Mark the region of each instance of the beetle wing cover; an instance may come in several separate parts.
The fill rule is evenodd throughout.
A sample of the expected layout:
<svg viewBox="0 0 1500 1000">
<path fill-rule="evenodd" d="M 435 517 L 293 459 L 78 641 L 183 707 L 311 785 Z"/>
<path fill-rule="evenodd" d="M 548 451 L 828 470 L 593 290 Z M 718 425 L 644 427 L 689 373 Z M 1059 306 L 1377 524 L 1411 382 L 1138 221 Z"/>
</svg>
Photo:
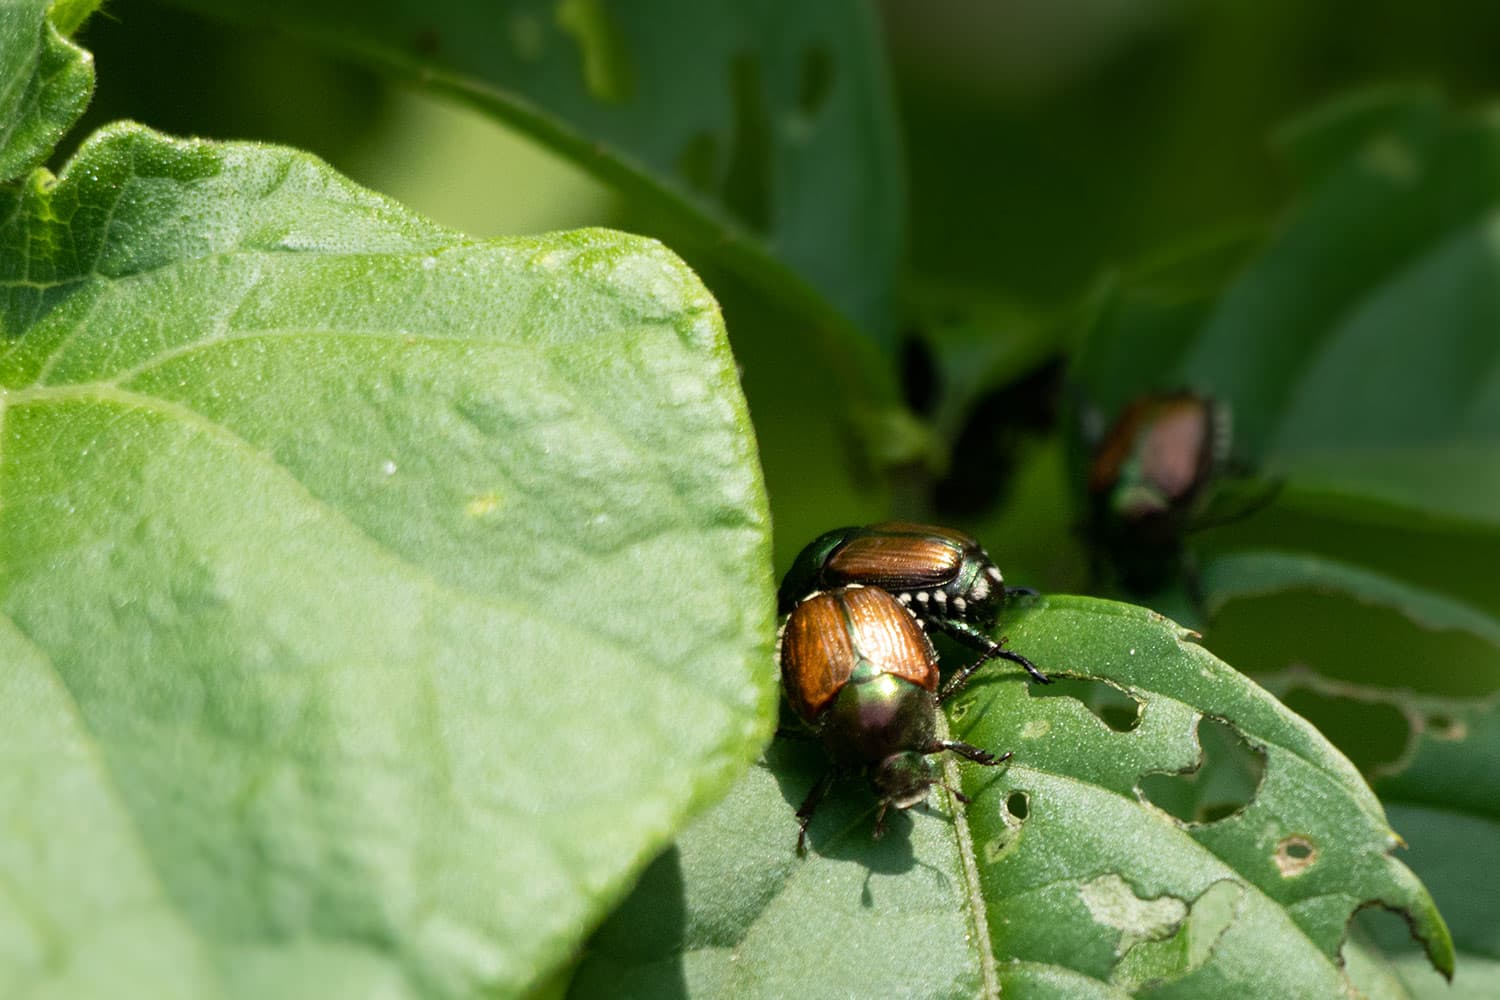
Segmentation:
<svg viewBox="0 0 1500 1000">
<path fill-rule="evenodd" d="M 911 613 L 885 591 L 870 587 L 845 591 L 842 597 L 858 654 L 882 672 L 902 677 L 935 693 L 939 674 L 936 655 L 926 634 Z"/>
<path fill-rule="evenodd" d="M 1090 471 L 1090 491 L 1096 493 L 1107 492 L 1118 483 L 1125 463 L 1134 451 L 1142 426 L 1148 418 L 1154 403 L 1153 398 L 1147 397 L 1133 400 L 1116 419 L 1103 441 L 1096 447 Z"/>
<path fill-rule="evenodd" d="M 1170 499 L 1176 500 L 1187 496 L 1200 484 L 1211 460 L 1211 410 L 1205 401 L 1196 397 L 1178 397 L 1164 402 L 1142 441 L 1142 466 L 1144 477 Z"/>
<path fill-rule="evenodd" d="M 1185 497 L 1201 482 L 1213 459 L 1213 406 L 1206 398 L 1189 392 L 1139 398 L 1126 407 L 1096 451 L 1090 474 L 1090 491 L 1098 494 L 1113 489 L 1124 473 L 1125 465 L 1133 458 L 1139 458 L 1141 479 L 1171 501 Z"/>
<path fill-rule="evenodd" d="M 945 584 L 957 575 L 963 562 L 966 537 L 945 529 L 899 523 L 872 526 L 879 532 L 856 536 L 831 555 L 826 566 L 826 575 L 836 579 L 859 582 L 896 591 L 920 590 Z"/>
<path fill-rule="evenodd" d="M 806 721 L 811 722 L 829 705 L 849 678 L 857 661 L 842 602 L 835 593 L 823 593 L 797 604 L 786 623 L 781 641 L 781 663 L 784 689 L 794 711 Z"/>
</svg>

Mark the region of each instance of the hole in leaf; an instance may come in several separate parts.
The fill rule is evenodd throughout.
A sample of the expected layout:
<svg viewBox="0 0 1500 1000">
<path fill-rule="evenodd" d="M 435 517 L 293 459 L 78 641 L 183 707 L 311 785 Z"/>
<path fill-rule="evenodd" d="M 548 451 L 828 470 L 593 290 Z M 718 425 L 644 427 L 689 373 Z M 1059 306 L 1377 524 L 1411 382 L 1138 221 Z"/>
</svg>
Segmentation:
<svg viewBox="0 0 1500 1000">
<path fill-rule="evenodd" d="M 1465 722 L 1443 713 L 1437 713 L 1428 717 L 1425 724 L 1428 733 L 1435 739 L 1449 741 L 1455 741 L 1465 739 L 1468 735 L 1468 727 Z"/>
<path fill-rule="evenodd" d="M 770 126 L 759 62 L 750 56 L 740 55 L 732 61 L 731 84 L 736 123 L 733 148 L 725 180 L 724 200 L 734 212 L 753 229 L 764 234 L 770 227 L 771 141 Z"/>
<path fill-rule="evenodd" d="M 1249 745 L 1234 727 L 1218 719 L 1203 717 L 1198 722 L 1196 736 L 1203 755 L 1195 770 L 1180 774 L 1153 773 L 1144 775 L 1137 786 L 1138 793 L 1152 804 L 1183 822 L 1204 824 L 1226 819 L 1242 811 L 1253 799 L 1264 775 L 1265 755 L 1263 750 Z"/>
<path fill-rule="evenodd" d="M 1130 732 L 1139 725 L 1142 706 L 1140 702 L 1108 682 L 1091 679 L 1058 677 L 1049 685 L 1031 687 L 1030 694 L 1034 697 L 1069 697 L 1080 701 L 1110 729 L 1117 732 Z"/>
<path fill-rule="evenodd" d="M 1389 956 L 1399 956 L 1421 947 L 1421 940 L 1407 915 L 1398 910 L 1393 910 L 1377 902 L 1363 902 L 1350 919 L 1344 946 L 1346 950 L 1352 939 L 1360 939 Z"/>
<path fill-rule="evenodd" d="M 1288 691 L 1282 702 L 1311 722 L 1346 754 L 1361 772 L 1368 774 L 1396 764 L 1406 752 L 1412 734 L 1409 720 L 1396 706 L 1388 703 L 1363 701 L 1329 695 L 1303 688 Z"/>
<path fill-rule="evenodd" d="M 711 133 L 699 132 L 688 141 L 679 153 L 677 160 L 677 168 L 680 176 L 694 189 L 706 193 L 714 189 L 718 153 L 717 140 Z"/>
<path fill-rule="evenodd" d="M 1304 873 L 1316 863 L 1318 852 L 1311 840 L 1301 834 L 1295 834 L 1285 838 L 1278 843 L 1274 858 L 1275 863 L 1282 876 L 1289 878 L 1298 876 Z"/>
<path fill-rule="evenodd" d="M 804 51 L 798 99 L 798 106 L 803 116 L 809 118 L 816 116 L 826 102 L 831 92 L 834 75 L 834 61 L 829 50 L 822 46 L 815 46 Z"/>
<path fill-rule="evenodd" d="M 555 9 L 558 26 L 575 40 L 579 48 L 585 84 L 590 95 L 603 102 L 617 104 L 625 102 L 632 96 L 634 83 L 628 48 L 618 27 L 600 0 L 562 0 Z"/>
<path fill-rule="evenodd" d="M 1020 790 L 1011 792 L 1005 801 L 1005 807 L 1010 816 L 1018 820 L 1025 820 L 1029 813 L 1029 795 L 1025 792 Z"/>
</svg>

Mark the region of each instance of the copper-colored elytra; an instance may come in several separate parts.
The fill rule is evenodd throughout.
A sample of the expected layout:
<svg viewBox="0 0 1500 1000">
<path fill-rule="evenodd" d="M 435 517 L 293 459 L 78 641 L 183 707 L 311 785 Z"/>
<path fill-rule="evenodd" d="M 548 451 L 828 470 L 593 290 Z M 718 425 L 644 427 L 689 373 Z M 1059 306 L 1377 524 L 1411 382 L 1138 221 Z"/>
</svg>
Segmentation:
<svg viewBox="0 0 1500 1000">
<path fill-rule="evenodd" d="M 848 677 L 855 658 L 841 603 L 833 593 L 823 593 L 805 600 L 798 605 L 787 620 L 781 642 L 781 660 L 784 687 L 793 708 L 800 717 L 810 720 L 820 714 L 832 700 Z"/>
<path fill-rule="evenodd" d="M 1142 467 L 1145 477 L 1169 498 L 1183 497 L 1201 482 L 1205 464 L 1209 460 L 1211 412 L 1201 400 L 1179 398 L 1164 403 L 1159 414 L 1150 427 L 1141 449 Z"/>
<path fill-rule="evenodd" d="M 1210 429 L 1213 418 L 1210 404 L 1201 397 L 1186 392 L 1167 396 L 1150 396 L 1137 399 L 1127 406 L 1097 449 L 1090 476 L 1090 490 L 1097 493 L 1111 489 L 1119 480 L 1123 464 L 1139 447 L 1145 478 L 1169 497 L 1177 497 L 1188 491 L 1197 480 L 1208 455 Z"/>
<path fill-rule="evenodd" d="M 963 561 L 963 539 L 936 537 L 940 529 L 892 522 L 876 526 L 882 533 L 855 537 L 836 551 L 826 564 L 825 573 L 837 579 L 858 580 L 875 586 L 894 585 L 906 590 L 919 590 L 949 582 L 957 572 Z M 888 533 L 909 527 L 914 533 L 908 536 Z"/>
<path fill-rule="evenodd" d="M 794 711 L 810 722 L 827 709 L 862 660 L 869 662 L 877 671 L 902 677 L 935 692 L 938 680 L 937 661 L 928 638 L 909 612 L 885 591 L 871 587 L 855 587 L 818 594 L 799 604 L 788 620 L 782 640 L 782 678 Z"/>
</svg>

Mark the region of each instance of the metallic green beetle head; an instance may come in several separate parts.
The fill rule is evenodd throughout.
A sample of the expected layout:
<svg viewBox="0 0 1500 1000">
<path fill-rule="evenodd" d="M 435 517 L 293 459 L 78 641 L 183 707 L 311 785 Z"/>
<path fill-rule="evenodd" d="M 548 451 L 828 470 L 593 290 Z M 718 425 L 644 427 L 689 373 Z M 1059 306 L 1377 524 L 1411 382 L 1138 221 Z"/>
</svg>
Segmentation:
<svg viewBox="0 0 1500 1000">
<path fill-rule="evenodd" d="M 824 566 L 830 554 L 861 529 L 853 526 L 849 526 L 831 530 L 819 536 L 803 548 L 784 577 L 778 593 L 778 614 L 787 614 L 806 596 L 824 587 L 823 574 Z"/>
<path fill-rule="evenodd" d="M 892 753 L 872 769 L 870 779 L 873 790 L 883 805 L 906 810 L 920 803 L 928 797 L 930 788 L 938 779 L 936 767 L 931 758 L 915 751 Z"/>
</svg>

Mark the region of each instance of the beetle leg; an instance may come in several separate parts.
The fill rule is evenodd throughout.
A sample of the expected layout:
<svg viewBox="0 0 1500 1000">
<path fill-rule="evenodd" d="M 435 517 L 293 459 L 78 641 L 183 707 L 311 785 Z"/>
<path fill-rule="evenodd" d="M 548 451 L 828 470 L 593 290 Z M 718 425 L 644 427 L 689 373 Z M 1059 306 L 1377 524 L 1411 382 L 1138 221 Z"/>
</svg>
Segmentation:
<svg viewBox="0 0 1500 1000">
<path fill-rule="evenodd" d="M 1025 657 L 1002 648 L 1003 638 L 999 644 L 969 623 L 952 619 L 937 619 L 932 622 L 939 629 L 960 642 L 984 653 L 984 658 L 966 668 L 952 679 L 939 697 L 940 702 L 954 694 L 967 682 L 968 676 L 989 658 L 999 657 L 1018 664 L 1024 668 L 1036 683 L 1050 683 L 1051 679 Z"/>
<path fill-rule="evenodd" d="M 969 760 L 984 766 L 995 766 L 1009 759 L 1012 755 L 1010 750 L 998 755 L 991 752 L 960 741 L 944 740 L 935 740 L 923 752 L 927 754 L 934 754 L 946 751 L 951 751 Z"/>
<path fill-rule="evenodd" d="M 958 619 L 941 617 L 932 617 L 928 621 L 946 634 L 963 644 L 980 651 L 986 651 L 996 644 L 992 639 L 970 623 Z"/>
<path fill-rule="evenodd" d="M 807 829 L 814 812 L 831 787 L 836 775 L 835 771 L 830 770 L 813 786 L 796 813 L 799 825 L 799 834 L 797 844 L 797 853 L 801 855 L 806 853 Z"/>
<path fill-rule="evenodd" d="M 877 812 L 873 834 L 873 839 L 881 839 L 885 831 L 885 816 L 890 803 L 888 800 L 882 800 L 880 804 Z"/>
<path fill-rule="evenodd" d="M 944 782 L 937 782 L 944 788 L 960 803 L 965 804 L 969 803 L 971 799 L 960 791 Z"/>
<path fill-rule="evenodd" d="M 944 685 L 937 699 L 940 704 L 946 701 L 964 688 L 972 676 L 981 666 L 998 656 L 1002 655 L 1003 651 L 999 644 L 991 643 L 978 659 L 962 668 Z"/>
<path fill-rule="evenodd" d="M 1045 684 L 1052 683 L 1052 679 L 1038 668 L 1028 659 L 1022 655 L 997 647 L 997 651 L 994 655 L 1017 664 L 1024 668 L 1036 683 Z"/>
</svg>

